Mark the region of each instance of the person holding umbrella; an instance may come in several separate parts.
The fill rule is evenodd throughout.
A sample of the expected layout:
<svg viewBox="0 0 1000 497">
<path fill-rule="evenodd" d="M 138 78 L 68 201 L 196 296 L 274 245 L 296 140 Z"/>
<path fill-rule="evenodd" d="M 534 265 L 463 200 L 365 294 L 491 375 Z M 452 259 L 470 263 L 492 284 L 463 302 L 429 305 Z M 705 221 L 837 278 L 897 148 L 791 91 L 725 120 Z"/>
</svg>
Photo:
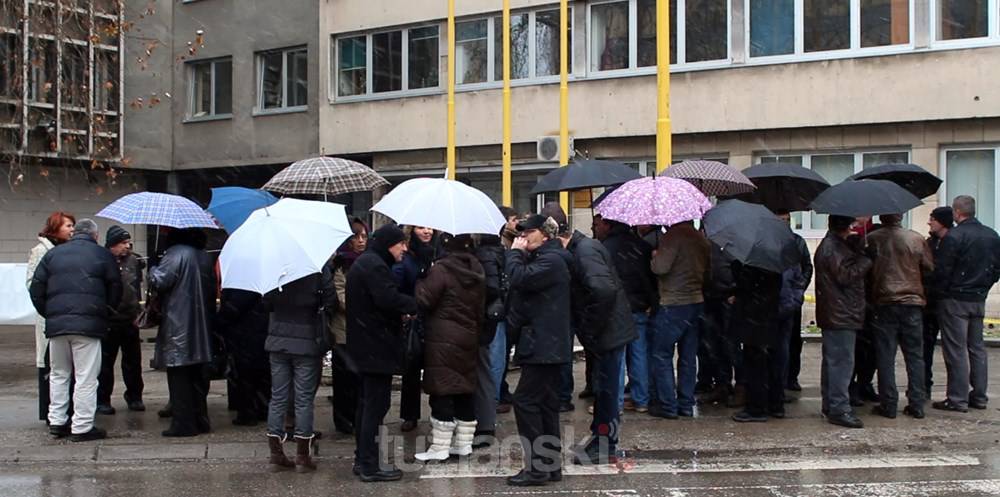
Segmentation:
<svg viewBox="0 0 1000 497">
<path fill-rule="evenodd" d="M 816 321 L 822 332 L 822 356 L 821 379 L 822 410 L 829 423 L 850 428 L 863 428 L 863 423 L 854 413 L 850 400 L 849 389 L 854 369 L 855 339 L 865 322 L 865 310 L 866 276 L 872 266 L 871 260 L 867 258 L 856 244 L 849 242 L 854 218 L 834 215 L 829 218 L 829 230 L 816 251 L 815 260 L 816 284 Z"/>
<path fill-rule="evenodd" d="M 210 327 L 215 311 L 216 282 L 213 262 L 204 249 L 207 240 L 204 232 L 197 228 L 170 229 L 167 239 L 167 248 L 158 265 L 149 270 L 149 283 L 161 297 L 162 321 L 158 331 L 153 363 L 159 368 L 166 368 L 172 415 L 170 428 L 162 432 L 163 437 L 188 437 L 210 432 L 206 400 L 210 381 L 204 368 L 212 359 L 212 332 Z"/>
<path fill-rule="evenodd" d="M 906 365 L 908 381 L 907 395 L 909 402 L 903 413 L 919 419 L 924 417 L 923 407 L 926 397 L 924 378 L 922 309 L 927 304 L 922 279 L 933 271 L 933 259 L 929 248 L 919 233 L 901 228 L 902 214 L 881 214 L 882 228 L 868 236 L 868 252 L 874 263 L 871 274 L 871 291 L 870 300 L 874 305 L 873 326 L 875 337 L 880 404 L 873 408 L 873 413 L 893 419 L 896 415 L 898 394 L 895 381 L 895 361 L 897 342 L 903 353 Z"/>
<path fill-rule="evenodd" d="M 359 403 L 354 425 L 356 444 L 354 471 L 363 482 L 394 481 L 402 478 L 402 472 L 396 468 L 383 466 L 376 437 L 390 404 L 392 375 L 400 373 L 403 367 L 404 340 L 401 334 L 404 316 L 412 317 L 417 311 L 417 304 L 414 298 L 401 292 L 391 272 L 391 266 L 401 261 L 407 249 L 405 236 L 402 230 L 394 224 L 388 224 L 373 232 L 364 253 L 354 262 L 347 274 L 346 287 L 347 343 L 349 355 L 360 376 Z"/>
</svg>

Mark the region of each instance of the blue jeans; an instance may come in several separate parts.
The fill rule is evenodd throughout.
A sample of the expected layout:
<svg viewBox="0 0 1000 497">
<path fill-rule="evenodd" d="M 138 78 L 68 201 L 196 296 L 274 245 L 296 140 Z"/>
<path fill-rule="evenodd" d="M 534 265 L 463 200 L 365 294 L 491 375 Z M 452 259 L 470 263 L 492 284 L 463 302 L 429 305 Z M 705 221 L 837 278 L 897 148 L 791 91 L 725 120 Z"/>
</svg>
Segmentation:
<svg viewBox="0 0 1000 497">
<path fill-rule="evenodd" d="M 573 363 L 571 358 L 571 362 L 561 365 L 560 370 L 560 382 L 558 392 L 558 397 L 560 404 L 572 403 L 574 386 L 573 367 Z"/>
<path fill-rule="evenodd" d="M 651 332 L 648 314 L 644 312 L 635 312 L 632 314 L 638 338 L 627 346 L 628 362 L 628 375 L 632 402 L 638 407 L 645 407 L 649 405 L 650 374 L 649 369 L 649 341 Z"/>
<path fill-rule="evenodd" d="M 503 375 L 507 363 L 506 328 L 506 322 L 498 322 L 495 336 L 489 347 L 490 361 L 490 369 L 496 388 L 496 397 L 498 404 L 500 401 L 500 394 Z"/>
<path fill-rule="evenodd" d="M 268 425 L 269 434 L 281 437 L 285 436 L 285 419 L 289 402 L 293 402 L 295 415 L 294 437 L 311 438 L 313 434 L 314 401 L 322 369 L 322 358 L 318 356 L 303 356 L 272 352 L 270 358 L 272 381 L 272 393 L 269 406 Z M 293 390 L 294 399 L 289 398 L 289 389 Z"/>
<path fill-rule="evenodd" d="M 595 398 L 593 419 L 590 428 L 594 437 L 608 436 L 609 452 L 613 452 L 617 446 L 620 427 L 620 419 L 619 412 L 623 386 L 621 379 L 621 373 L 624 361 L 624 346 L 595 355 L 596 361 L 593 387 Z"/>
<path fill-rule="evenodd" d="M 695 403 L 694 391 L 697 378 L 697 358 L 699 319 L 702 312 L 703 304 L 695 304 L 671 306 L 662 306 L 656 316 L 652 343 L 651 366 L 655 384 L 658 407 L 668 414 L 692 414 Z M 675 346 L 678 352 L 677 379 L 675 383 L 673 362 Z"/>
</svg>

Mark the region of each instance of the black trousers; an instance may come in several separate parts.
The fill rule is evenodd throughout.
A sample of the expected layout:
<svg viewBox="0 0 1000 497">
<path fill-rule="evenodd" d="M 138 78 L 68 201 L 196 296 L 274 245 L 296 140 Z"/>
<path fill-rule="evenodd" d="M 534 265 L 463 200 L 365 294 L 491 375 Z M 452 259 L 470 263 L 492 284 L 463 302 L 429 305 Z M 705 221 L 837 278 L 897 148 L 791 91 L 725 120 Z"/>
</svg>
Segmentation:
<svg viewBox="0 0 1000 497">
<path fill-rule="evenodd" d="M 801 357 L 803 342 L 801 335 L 802 325 L 802 313 L 801 308 L 795 313 L 793 320 L 793 327 L 789 336 L 788 351 L 789 349 L 786 387 L 798 382 L 798 378 L 801 370 Z"/>
<path fill-rule="evenodd" d="M 514 395 L 514 411 L 518 432 L 523 442 L 525 469 L 537 472 L 553 472 L 561 469 L 561 436 L 559 422 L 559 402 L 558 393 L 561 385 L 560 372 L 562 365 L 558 364 L 548 365 L 523 364 L 521 368 L 521 376 Z"/>
<path fill-rule="evenodd" d="M 924 309 L 923 318 L 923 353 L 925 376 L 925 391 L 929 395 L 933 382 L 933 365 L 934 351 L 940 331 L 940 327 L 935 310 L 937 303 L 929 303 Z"/>
<path fill-rule="evenodd" d="M 751 414 L 757 416 L 766 416 L 773 411 L 782 411 L 784 407 L 784 372 L 785 364 L 780 359 L 780 348 L 786 346 L 787 335 L 779 331 L 776 323 L 769 329 L 759 329 L 753 339 L 744 341 L 744 373 L 746 380 L 746 410 Z"/>
<path fill-rule="evenodd" d="M 855 345 L 855 359 L 854 380 L 852 383 L 858 388 L 871 386 L 877 370 L 877 359 L 875 347 L 873 325 L 873 316 L 869 313 L 866 317 L 864 328 L 858 333 Z"/>
<path fill-rule="evenodd" d="M 409 366 L 402 376 L 400 406 L 400 418 L 404 421 L 418 421 L 421 417 L 421 364 L 416 363 Z"/>
<path fill-rule="evenodd" d="M 207 411 L 207 396 L 210 382 L 206 373 L 204 363 L 195 365 L 167 368 L 168 387 L 172 414 L 170 431 L 181 434 L 193 434 L 206 433 L 210 431 L 210 426 Z"/>
<path fill-rule="evenodd" d="M 332 355 L 333 391 L 333 417 L 334 425 L 340 432 L 352 432 L 355 421 L 358 403 L 358 396 L 360 379 L 356 373 L 351 369 L 346 345 L 339 344 L 334 347 Z"/>
<path fill-rule="evenodd" d="M 436 396 L 434 395 L 429 396 L 429 403 L 431 410 L 431 416 L 440 421 L 444 421 L 448 422 L 457 420 L 466 421 L 475 421 L 475 394 L 457 394 L 453 395 Z"/>
<path fill-rule="evenodd" d="M 267 421 L 271 392 L 271 375 L 269 369 L 261 369 L 259 364 L 249 363 L 238 359 L 233 361 L 230 373 L 233 396 L 233 406 L 237 413 L 237 418 L 246 421 Z"/>
<path fill-rule="evenodd" d="M 389 409 L 390 404 L 392 375 L 380 375 L 360 374 L 359 402 L 354 427 L 356 442 L 355 463 L 364 474 L 370 474 L 378 471 L 381 463 L 378 440 L 379 430 Z"/>
<path fill-rule="evenodd" d="M 105 338 L 101 340 L 102 354 L 101 368 L 98 379 L 97 404 L 102 405 L 110 404 L 115 382 L 114 365 L 121 350 L 121 366 L 122 378 L 126 387 L 124 398 L 126 402 L 141 401 L 144 385 L 142 378 L 141 351 L 141 344 L 139 330 L 131 323 L 112 326 Z"/>
</svg>

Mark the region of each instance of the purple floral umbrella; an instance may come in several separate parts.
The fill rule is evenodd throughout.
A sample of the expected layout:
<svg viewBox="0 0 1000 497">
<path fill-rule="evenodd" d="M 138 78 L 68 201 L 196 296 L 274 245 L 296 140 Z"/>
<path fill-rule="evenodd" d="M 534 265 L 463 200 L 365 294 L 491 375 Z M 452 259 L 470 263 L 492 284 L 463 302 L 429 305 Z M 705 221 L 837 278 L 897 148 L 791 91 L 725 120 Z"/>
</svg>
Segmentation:
<svg viewBox="0 0 1000 497">
<path fill-rule="evenodd" d="M 643 178 L 630 181 L 620 186 L 596 206 L 596 212 L 606 219 L 618 221 L 632 226 L 643 225 L 660 225 L 669 226 L 682 222 L 700 219 L 712 206 L 709 200 L 694 186 L 685 180 L 661 176 L 656 178 Z"/>
</svg>

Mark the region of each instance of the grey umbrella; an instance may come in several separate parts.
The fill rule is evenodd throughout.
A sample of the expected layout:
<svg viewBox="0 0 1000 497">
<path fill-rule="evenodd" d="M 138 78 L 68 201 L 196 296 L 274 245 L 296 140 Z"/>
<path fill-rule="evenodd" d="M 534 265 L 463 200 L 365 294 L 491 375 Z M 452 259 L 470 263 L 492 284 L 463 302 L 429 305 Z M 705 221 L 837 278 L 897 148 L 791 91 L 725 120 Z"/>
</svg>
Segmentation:
<svg viewBox="0 0 1000 497">
<path fill-rule="evenodd" d="M 725 200 L 707 212 L 702 221 L 707 237 L 731 257 L 746 265 L 779 273 L 799 263 L 800 257 L 795 237 L 787 222 L 777 217 L 766 207 L 737 200 Z"/>
<path fill-rule="evenodd" d="M 360 163 L 346 159 L 322 156 L 298 161 L 282 170 L 269 180 L 261 189 L 282 194 L 311 194 L 332 196 L 347 193 L 373 190 L 377 187 L 390 185 L 387 181 L 370 168 Z"/>
<path fill-rule="evenodd" d="M 703 160 L 690 160 L 673 165 L 667 168 L 661 175 L 685 180 L 692 184 L 707 196 L 729 196 L 753 192 L 756 187 L 743 173 L 728 165 L 717 161 Z"/>
</svg>

